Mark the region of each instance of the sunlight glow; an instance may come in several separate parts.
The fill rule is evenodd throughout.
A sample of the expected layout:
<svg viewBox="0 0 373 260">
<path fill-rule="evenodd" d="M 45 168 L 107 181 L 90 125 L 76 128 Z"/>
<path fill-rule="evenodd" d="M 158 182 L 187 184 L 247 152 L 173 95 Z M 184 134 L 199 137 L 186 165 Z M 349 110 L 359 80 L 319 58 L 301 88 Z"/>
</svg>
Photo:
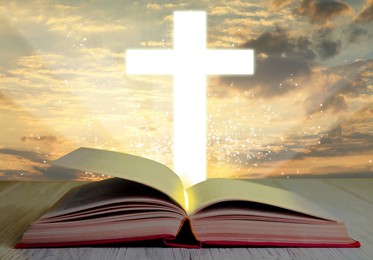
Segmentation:
<svg viewBox="0 0 373 260">
<path fill-rule="evenodd" d="M 189 208 L 189 200 L 187 192 L 184 190 L 185 204 L 185 208 L 188 214 Z"/>
<path fill-rule="evenodd" d="M 206 76 L 215 74 L 224 75 L 251 75 L 254 71 L 253 59 L 254 55 L 253 50 L 206 50 L 206 13 L 202 11 L 175 11 L 174 16 L 174 50 L 126 50 L 127 74 L 172 74 L 174 78 L 174 169 L 187 187 L 206 179 Z"/>
</svg>

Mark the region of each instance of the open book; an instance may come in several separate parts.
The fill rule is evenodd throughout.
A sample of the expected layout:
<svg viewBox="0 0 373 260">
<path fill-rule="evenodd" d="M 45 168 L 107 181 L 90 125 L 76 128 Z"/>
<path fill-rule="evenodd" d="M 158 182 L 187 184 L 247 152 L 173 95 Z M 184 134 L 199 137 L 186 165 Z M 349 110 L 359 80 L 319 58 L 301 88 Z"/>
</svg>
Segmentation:
<svg viewBox="0 0 373 260">
<path fill-rule="evenodd" d="M 278 246 L 301 247 L 360 247 L 359 242 L 350 239 L 344 224 L 316 204 L 294 193 L 276 188 L 244 181 L 228 179 L 210 179 L 195 185 L 185 190 L 178 176 L 166 166 L 151 160 L 131 155 L 115 152 L 86 148 L 80 148 L 55 161 L 54 165 L 80 170 L 110 175 L 116 177 L 79 186 L 68 192 L 47 212 L 30 226 L 17 246 L 17 248 L 83 246 L 119 243 L 123 245 L 180 246 L 184 247 L 235 246 Z"/>
</svg>

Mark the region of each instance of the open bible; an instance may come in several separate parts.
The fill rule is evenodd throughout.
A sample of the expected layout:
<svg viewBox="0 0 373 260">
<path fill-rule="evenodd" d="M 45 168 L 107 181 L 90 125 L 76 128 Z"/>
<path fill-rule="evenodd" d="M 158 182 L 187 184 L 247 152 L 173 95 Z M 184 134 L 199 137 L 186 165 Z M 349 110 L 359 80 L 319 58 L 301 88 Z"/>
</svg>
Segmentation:
<svg viewBox="0 0 373 260">
<path fill-rule="evenodd" d="M 72 189 L 66 194 L 49 210 L 31 225 L 16 248 L 51 247 L 82 246 L 116 244 L 126 245 L 177 246 L 195 248 L 217 246 L 266 246 L 297 247 L 359 247 L 360 243 L 350 238 L 344 224 L 331 214 L 305 198 L 289 191 L 245 181 L 226 179 L 209 179 L 185 190 L 178 176 L 166 166 L 151 160 L 136 156 L 115 152 L 86 148 L 80 148 L 53 162 L 59 166 L 109 175 L 115 177 L 101 181 L 85 184 Z"/>
</svg>

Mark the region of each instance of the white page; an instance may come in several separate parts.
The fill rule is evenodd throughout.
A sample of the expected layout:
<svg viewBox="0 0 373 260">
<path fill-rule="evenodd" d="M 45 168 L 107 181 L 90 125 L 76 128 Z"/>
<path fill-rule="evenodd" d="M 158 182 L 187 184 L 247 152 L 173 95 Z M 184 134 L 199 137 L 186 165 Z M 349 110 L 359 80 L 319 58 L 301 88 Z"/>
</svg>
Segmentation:
<svg viewBox="0 0 373 260">
<path fill-rule="evenodd" d="M 144 158 L 137 156 L 116 152 L 102 150 L 89 148 L 80 148 L 53 162 L 54 166 L 55 165 L 78 170 L 92 172 L 100 174 L 104 174 L 137 182 L 159 190 L 173 199 L 185 209 L 185 198 L 183 185 L 180 179 L 173 171 L 163 164 Z"/>
<path fill-rule="evenodd" d="M 209 179 L 209 180 L 199 183 L 191 187 L 187 190 L 188 198 L 188 211 L 192 214 L 196 211 L 215 203 L 224 201 L 237 200 L 256 202 L 274 206 L 317 217 L 329 220 L 338 221 L 335 216 L 323 209 L 313 202 L 299 195 L 292 192 L 264 185 L 253 183 L 248 181 L 244 181 L 228 179 Z"/>
</svg>

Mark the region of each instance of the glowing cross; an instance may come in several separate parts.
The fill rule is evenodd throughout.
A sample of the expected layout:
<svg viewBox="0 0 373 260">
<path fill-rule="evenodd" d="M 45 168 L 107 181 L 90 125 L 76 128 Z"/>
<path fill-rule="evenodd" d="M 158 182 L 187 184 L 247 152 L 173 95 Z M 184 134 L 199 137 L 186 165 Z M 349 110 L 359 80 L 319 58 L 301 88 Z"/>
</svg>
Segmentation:
<svg viewBox="0 0 373 260">
<path fill-rule="evenodd" d="M 157 74 L 161 75 L 170 74 L 174 75 L 174 169 L 186 185 L 192 185 L 206 179 L 206 75 L 216 74 L 225 75 L 232 75 L 253 74 L 254 69 L 253 60 L 254 54 L 252 50 L 206 50 L 206 13 L 202 11 L 175 11 L 174 16 L 174 50 L 126 50 L 127 74 Z"/>
</svg>

